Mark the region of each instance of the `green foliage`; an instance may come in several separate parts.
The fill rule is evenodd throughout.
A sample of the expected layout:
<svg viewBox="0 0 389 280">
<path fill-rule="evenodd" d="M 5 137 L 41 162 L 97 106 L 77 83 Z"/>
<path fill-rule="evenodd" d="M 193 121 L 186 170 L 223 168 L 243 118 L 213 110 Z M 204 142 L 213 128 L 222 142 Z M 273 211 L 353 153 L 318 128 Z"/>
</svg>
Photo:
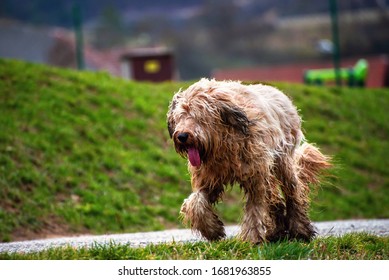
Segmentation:
<svg viewBox="0 0 389 280">
<path fill-rule="evenodd" d="M 190 194 L 190 183 L 185 160 L 180 158 L 175 152 L 166 129 L 166 112 L 172 94 L 190 83 L 172 83 L 154 84 L 130 82 L 101 73 L 78 72 L 7 60 L 0 60 L 0 241 L 39 237 L 52 234 L 65 235 L 80 233 L 105 233 L 146 231 L 180 226 L 178 214 L 182 200 Z M 327 181 L 314 193 L 311 215 L 314 220 L 381 217 L 389 217 L 389 200 L 387 191 L 389 186 L 389 157 L 389 120 L 386 110 L 389 106 L 389 95 L 387 90 L 322 88 L 299 85 L 276 84 L 293 98 L 305 121 L 303 125 L 309 141 L 317 143 L 325 153 L 333 155 L 336 167 Z M 219 206 L 222 218 L 229 223 L 237 223 L 241 214 L 241 194 L 237 187 L 228 192 L 228 199 Z"/>
</svg>

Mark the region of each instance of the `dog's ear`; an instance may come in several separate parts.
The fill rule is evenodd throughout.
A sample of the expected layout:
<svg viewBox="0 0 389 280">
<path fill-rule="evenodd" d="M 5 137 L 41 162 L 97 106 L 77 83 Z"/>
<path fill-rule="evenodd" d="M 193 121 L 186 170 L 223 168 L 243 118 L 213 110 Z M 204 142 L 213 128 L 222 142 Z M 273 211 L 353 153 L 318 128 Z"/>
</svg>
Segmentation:
<svg viewBox="0 0 389 280">
<path fill-rule="evenodd" d="M 173 136 L 173 134 L 175 130 L 175 124 L 173 120 L 171 119 L 173 118 L 168 118 L 167 122 L 167 126 L 169 133 L 171 139 Z"/>
<path fill-rule="evenodd" d="M 173 111 L 175 110 L 177 102 L 176 99 L 173 99 L 173 100 L 169 106 L 169 110 L 167 114 L 167 126 L 169 133 L 171 139 L 173 135 L 175 128 L 176 125 L 173 118 Z"/>
<path fill-rule="evenodd" d="M 249 120 L 245 112 L 236 106 L 230 106 L 224 103 L 221 107 L 220 115 L 223 122 L 226 124 L 231 126 L 238 131 L 245 135 L 249 135 Z"/>
</svg>

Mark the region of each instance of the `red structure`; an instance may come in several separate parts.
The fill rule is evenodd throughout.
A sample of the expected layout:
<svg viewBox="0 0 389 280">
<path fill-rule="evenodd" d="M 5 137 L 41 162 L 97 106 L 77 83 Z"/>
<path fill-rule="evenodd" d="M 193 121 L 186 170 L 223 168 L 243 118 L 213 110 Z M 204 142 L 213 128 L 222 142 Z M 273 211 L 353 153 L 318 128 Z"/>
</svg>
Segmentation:
<svg viewBox="0 0 389 280">
<path fill-rule="evenodd" d="M 134 50 L 122 56 L 122 72 L 124 77 L 138 81 L 146 81 L 157 82 L 170 81 L 175 79 L 175 74 L 174 59 L 173 55 L 170 51 L 166 49 L 156 48 L 146 48 L 144 49 L 140 49 Z"/>
<path fill-rule="evenodd" d="M 295 83 L 303 83 L 304 72 L 309 69 L 313 69 L 332 68 L 333 66 L 331 61 L 326 62 L 303 64 L 291 64 L 275 66 L 259 67 L 235 69 L 218 69 L 213 71 L 212 76 L 217 79 L 224 80 L 229 79 L 234 80 L 268 82 L 281 81 Z M 372 88 L 389 87 L 389 58 L 386 54 L 381 56 L 365 57 L 369 64 L 368 75 L 366 83 L 366 87 Z M 353 59 L 344 59 L 342 62 L 341 67 L 353 67 L 359 58 Z"/>
</svg>

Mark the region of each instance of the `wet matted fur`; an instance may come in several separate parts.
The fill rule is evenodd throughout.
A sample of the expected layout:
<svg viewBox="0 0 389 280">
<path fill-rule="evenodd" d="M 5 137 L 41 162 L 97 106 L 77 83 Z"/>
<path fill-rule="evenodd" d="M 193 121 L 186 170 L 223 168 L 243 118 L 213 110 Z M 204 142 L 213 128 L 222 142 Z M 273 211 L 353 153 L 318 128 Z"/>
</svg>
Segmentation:
<svg viewBox="0 0 389 280">
<path fill-rule="evenodd" d="M 255 243 L 287 237 L 309 240 L 316 234 L 308 216 L 309 198 L 309 184 L 318 184 L 320 172 L 330 166 L 329 159 L 314 146 L 305 141 L 301 128 L 301 119 L 295 107 L 287 96 L 274 87 L 259 84 L 251 85 L 244 85 L 239 82 L 202 79 L 187 89 L 174 94 L 167 116 L 169 133 L 174 142 L 175 149 L 181 155 L 188 158 L 188 167 L 191 174 L 192 193 L 184 202 L 181 209 L 184 221 L 208 240 L 217 240 L 225 237 L 224 226 L 213 207 L 215 203 L 221 200 L 226 186 L 238 183 L 243 190 L 245 195 L 244 215 L 241 224 L 240 238 Z"/>
</svg>

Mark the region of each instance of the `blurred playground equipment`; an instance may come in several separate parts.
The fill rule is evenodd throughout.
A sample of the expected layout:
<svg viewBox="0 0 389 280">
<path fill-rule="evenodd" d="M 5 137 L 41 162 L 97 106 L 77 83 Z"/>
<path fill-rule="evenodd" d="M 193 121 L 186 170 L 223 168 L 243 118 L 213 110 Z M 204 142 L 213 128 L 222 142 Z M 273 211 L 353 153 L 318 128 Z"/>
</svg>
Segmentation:
<svg viewBox="0 0 389 280">
<path fill-rule="evenodd" d="M 366 81 L 368 72 L 368 62 L 364 59 L 359 59 L 355 65 L 351 68 L 340 68 L 338 75 L 342 82 L 342 84 L 346 84 L 351 87 L 363 87 L 366 85 Z M 322 85 L 326 83 L 332 83 L 336 81 L 336 70 L 332 68 L 328 68 L 324 69 L 319 69 L 309 70 L 305 71 L 304 76 L 304 82 L 307 84 L 311 84 Z"/>
</svg>

